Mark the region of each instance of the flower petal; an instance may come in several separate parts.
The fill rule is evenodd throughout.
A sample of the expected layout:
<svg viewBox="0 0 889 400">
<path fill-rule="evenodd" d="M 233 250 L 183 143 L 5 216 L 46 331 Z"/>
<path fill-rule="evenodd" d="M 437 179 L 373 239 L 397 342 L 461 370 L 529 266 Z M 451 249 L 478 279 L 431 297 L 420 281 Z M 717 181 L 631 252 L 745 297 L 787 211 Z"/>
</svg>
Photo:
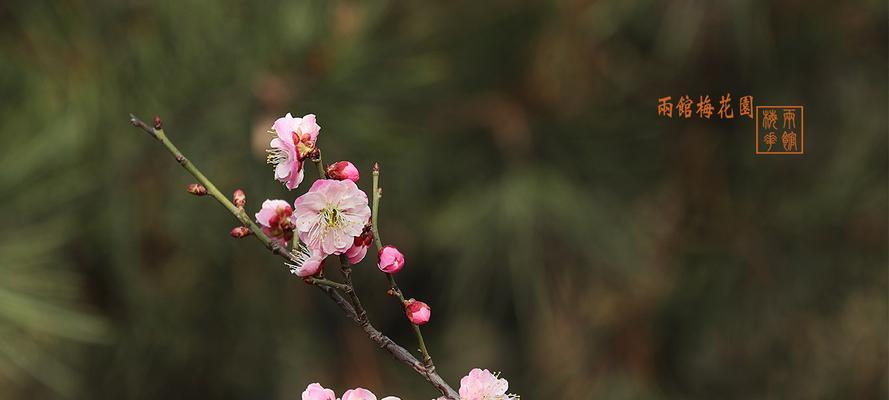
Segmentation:
<svg viewBox="0 0 889 400">
<path fill-rule="evenodd" d="M 296 129 L 301 121 L 299 118 L 293 118 L 291 114 L 287 113 L 284 117 L 278 118 L 273 125 L 273 129 L 279 139 L 290 144 L 292 147 L 293 143 L 292 134 Z"/>
</svg>

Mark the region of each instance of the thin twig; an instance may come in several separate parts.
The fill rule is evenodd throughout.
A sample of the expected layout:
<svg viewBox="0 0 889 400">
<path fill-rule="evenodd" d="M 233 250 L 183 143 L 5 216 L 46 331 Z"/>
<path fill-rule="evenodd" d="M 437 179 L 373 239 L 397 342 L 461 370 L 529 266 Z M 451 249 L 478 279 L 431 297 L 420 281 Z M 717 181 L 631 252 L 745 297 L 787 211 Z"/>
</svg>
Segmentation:
<svg viewBox="0 0 889 400">
<path fill-rule="evenodd" d="M 382 241 L 379 232 L 378 218 L 380 198 L 382 197 L 382 190 L 379 186 L 379 180 L 380 170 L 379 166 L 376 162 L 373 167 L 372 218 L 371 227 L 378 252 L 383 248 Z M 427 348 L 419 326 L 413 323 L 410 323 L 418 344 L 420 352 L 423 356 L 423 362 L 428 372 L 434 372 L 435 366 Z M 404 311 L 406 312 L 406 300 L 395 279 L 394 274 L 386 273 L 390 286 L 390 293 L 397 297 Z"/>
</svg>

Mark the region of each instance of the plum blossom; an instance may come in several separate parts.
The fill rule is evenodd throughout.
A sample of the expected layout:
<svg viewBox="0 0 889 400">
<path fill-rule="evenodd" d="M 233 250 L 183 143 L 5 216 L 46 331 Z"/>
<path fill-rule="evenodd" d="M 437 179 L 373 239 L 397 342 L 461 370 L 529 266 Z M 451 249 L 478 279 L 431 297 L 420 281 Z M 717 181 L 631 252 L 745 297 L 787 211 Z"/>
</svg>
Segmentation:
<svg viewBox="0 0 889 400">
<path fill-rule="evenodd" d="M 262 227 L 263 232 L 272 239 L 278 242 L 281 246 L 285 246 L 292 240 L 294 227 L 292 219 L 293 210 L 289 203 L 283 200 L 265 200 L 260 211 L 255 214 L 256 220 Z"/>
<path fill-rule="evenodd" d="M 370 225 L 366 225 L 360 235 L 355 237 L 353 241 L 353 244 L 345 253 L 350 264 L 356 264 L 363 260 L 369 247 L 373 241 L 373 233 Z"/>
<path fill-rule="evenodd" d="M 513 394 L 507 394 L 508 386 L 507 380 L 500 378 L 486 369 L 481 369 L 475 368 L 470 371 L 469 374 L 461 379 L 459 392 L 460 400 L 509 400 L 518 399 L 518 396 Z"/>
<path fill-rule="evenodd" d="M 291 252 L 291 254 L 297 263 L 284 263 L 290 268 L 290 272 L 302 278 L 315 275 L 320 271 L 326 255 L 318 251 L 313 251 L 309 249 L 301 243 Z"/>
<path fill-rule="evenodd" d="M 290 190 L 296 188 L 302 181 L 304 176 L 303 165 L 306 158 L 315 151 L 316 140 L 320 130 L 320 126 L 316 122 L 315 114 L 308 114 L 301 118 L 294 118 L 289 112 L 284 117 L 277 119 L 273 125 L 272 129 L 276 137 L 271 140 L 268 152 L 267 162 L 275 166 L 275 179 L 283 183 Z"/>
<path fill-rule="evenodd" d="M 336 400 L 335 394 L 332 390 L 324 388 L 318 383 L 313 383 L 308 385 L 306 389 L 302 394 L 301 400 Z"/>
<path fill-rule="evenodd" d="M 367 195 L 359 189 L 355 183 L 350 180 L 341 180 L 320 179 L 315 181 L 309 191 L 295 200 L 294 205 L 294 222 L 300 238 L 313 253 L 321 253 L 327 255 L 337 255 L 345 253 L 354 243 L 354 238 L 362 233 L 363 229 L 371 214 Z"/>
<path fill-rule="evenodd" d="M 382 271 L 391 274 L 398 272 L 403 268 L 405 261 L 403 254 L 394 246 L 386 246 L 378 251 L 378 268 Z"/>
<path fill-rule="evenodd" d="M 342 400 L 377 400 L 377 397 L 373 393 L 366 389 L 362 388 L 354 388 L 346 391 L 342 396 Z"/>
</svg>

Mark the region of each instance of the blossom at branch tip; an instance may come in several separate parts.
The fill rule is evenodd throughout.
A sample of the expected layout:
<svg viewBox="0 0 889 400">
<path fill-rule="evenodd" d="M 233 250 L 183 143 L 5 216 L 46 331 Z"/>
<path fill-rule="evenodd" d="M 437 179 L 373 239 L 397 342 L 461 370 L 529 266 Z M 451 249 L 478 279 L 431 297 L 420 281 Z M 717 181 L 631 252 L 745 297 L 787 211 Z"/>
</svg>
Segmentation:
<svg viewBox="0 0 889 400">
<path fill-rule="evenodd" d="M 358 263 L 363 260 L 369 247 L 373 241 L 373 233 L 370 225 L 365 225 L 361 235 L 355 237 L 352 245 L 345 253 L 348 259 L 349 263 L 353 265 Z"/>
<path fill-rule="evenodd" d="M 350 180 L 357 183 L 359 181 L 360 177 L 359 171 L 355 165 L 348 161 L 339 161 L 328 166 L 326 173 L 330 179 L 343 180 Z"/>
<path fill-rule="evenodd" d="M 520 397 L 513 394 L 507 394 L 508 387 L 508 383 L 506 379 L 499 378 L 498 374 L 491 373 L 489 370 L 475 368 L 470 371 L 469 374 L 461 379 L 459 392 L 460 400 L 510 400 L 517 399 Z"/>
<path fill-rule="evenodd" d="M 303 167 L 305 159 L 316 150 L 316 140 L 321 128 L 316 122 L 316 117 L 312 114 L 308 114 L 301 118 L 295 118 L 289 113 L 283 117 L 276 120 L 272 127 L 273 133 L 277 136 L 269 142 L 271 148 L 267 150 L 268 154 L 267 162 L 275 166 L 275 179 L 283 183 L 290 190 L 294 189 L 302 182 L 304 175 Z"/>
<path fill-rule="evenodd" d="M 424 302 L 413 299 L 410 299 L 405 302 L 405 311 L 410 322 L 416 325 L 423 325 L 427 323 L 431 316 L 431 308 Z"/>
<path fill-rule="evenodd" d="M 303 393 L 301 399 L 304 400 L 336 400 L 335 394 L 332 390 L 324 388 L 318 383 L 309 384 Z"/>
<path fill-rule="evenodd" d="M 387 245 L 379 250 L 378 255 L 378 267 L 381 271 L 392 274 L 398 272 L 403 268 L 405 261 L 403 254 L 395 247 Z"/>
<path fill-rule="evenodd" d="M 280 245 L 285 246 L 292 240 L 294 233 L 294 227 L 292 219 L 293 210 L 289 203 L 283 200 L 265 200 L 260 211 L 255 214 L 256 220 L 262 227 L 263 232 L 272 239 L 278 242 Z"/>
<path fill-rule="evenodd" d="M 294 201 L 294 215 L 293 220 L 300 239 L 310 249 L 314 252 L 318 252 L 328 255 L 337 255 L 344 254 L 354 243 L 354 238 L 362 233 L 366 222 L 370 217 L 371 212 L 368 203 L 367 195 L 359 189 L 355 183 L 350 180 L 342 180 L 320 179 L 315 181 L 309 191 Z"/>
</svg>

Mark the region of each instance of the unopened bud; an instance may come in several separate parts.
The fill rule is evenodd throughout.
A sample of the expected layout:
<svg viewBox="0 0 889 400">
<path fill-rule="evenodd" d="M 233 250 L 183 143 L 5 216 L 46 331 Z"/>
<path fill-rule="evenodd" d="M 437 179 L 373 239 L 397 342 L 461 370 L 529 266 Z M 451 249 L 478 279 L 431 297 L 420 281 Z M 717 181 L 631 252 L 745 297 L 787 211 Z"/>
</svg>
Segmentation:
<svg viewBox="0 0 889 400">
<path fill-rule="evenodd" d="M 431 316 L 431 308 L 424 302 L 413 299 L 405 300 L 405 308 L 406 314 L 411 323 L 418 325 L 423 325 L 427 323 Z"/>
<path fill-rule="evenodd" d="M 329 179 L 344 180 L 350 180 L 357 183 L 360 177 L 358 169 L 350 161 L 342 161 L 331 164 L 327 169 L 327 175 Z"/>
<path fill-rule="evenodd" d="M 373 172 L 377 172 L 376 173 L 380 172 L 380 167 L 378 162 L 375 162 L 373 166 Z"/>
<path fill-rule="evenodd" d="M 159 130 L 163 129 L 163 124 L 161 119 L 159 116 L 155 116 L 154 119 L 154 128 L 158 130 Z"/>
<path fill-rule="evenodd" d="M 403 254 L 394 246 L 386 246 L 378 251 L 378 268 L 383 272 L 391 274 L 398 272 L 403 268 L 405 261 Z"/>
<path fill-rule="evenodd" d="M 246 202 L 246 197 L 245 193 L 242 189 L 238 189 L 233 192 L 233 193 L 232 197 L 234 205 L 239 208 L 243 208 L 245 206 Z"/>
<path fill-rule="evenodd" d="M 239 226 L 234 228 L 230 231 L 230 235 L 235 238 L 242 238 L 250 235 L 251 231 L 247 227 L 243 226 Z"/>
<path fill-rule="evenodd" d="M 207 194 L 207 189 L 203 185 L 196 183 L 192 183 L 187 186 L 187 191 L 192 194 L 198 196 L 203 196 Z"/>
</svg>

